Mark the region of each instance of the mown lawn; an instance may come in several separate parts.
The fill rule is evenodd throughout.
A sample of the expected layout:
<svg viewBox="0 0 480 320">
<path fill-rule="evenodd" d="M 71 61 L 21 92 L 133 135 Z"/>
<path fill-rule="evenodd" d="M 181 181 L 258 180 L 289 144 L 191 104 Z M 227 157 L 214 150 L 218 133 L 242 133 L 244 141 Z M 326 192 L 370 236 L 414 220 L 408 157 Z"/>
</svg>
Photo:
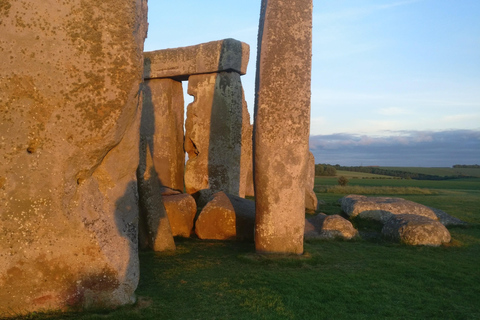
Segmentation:
<svg viewBox="0 0 480 320">
<path fill-rule="evenodd" d="M 136 305 L 120 308 L 114 311 L 37 315 L 29 318 L 70 319 L 386 319 L 480 319 L 478 304 L 480 293 L 480 198 L 480 178 L 475 183 L 469 181 L 420 181 L 439 191 L 429 195 L 406 194 L 401 197 L 444 210 L 452 215 L 469 222 L 469 227 L 450 227 L 453 240 L 451 244 L 439 248 L 423 247 L 411 247 L 386 241 L 380 238 L 367 238 L 350 241 L 320 241 L 306 242 L 304 256 L 268 256 L 255 254 L 253 243 L 242 243 L 177 239 L 177 252 L 169 254 L 146 252 L 140 253 L 141 269 L 141 280 L 137 291 L 138 301 Z M 316 195 L 326 203 L 320 209 L 327 214 L 341 213 L 338 201 L 342 194 L 322 193 Z M 380 180 L 354 179 L 351 183 L 380 187 L 395 181 L 402 187 L 405 182 L 416 183 L 412 180 Z M 333 178 L 316 179 L 318 185 L 332 185 Z M 353 221 L 358 227 L 376 229 L 377 225 Z"/>
</svg>

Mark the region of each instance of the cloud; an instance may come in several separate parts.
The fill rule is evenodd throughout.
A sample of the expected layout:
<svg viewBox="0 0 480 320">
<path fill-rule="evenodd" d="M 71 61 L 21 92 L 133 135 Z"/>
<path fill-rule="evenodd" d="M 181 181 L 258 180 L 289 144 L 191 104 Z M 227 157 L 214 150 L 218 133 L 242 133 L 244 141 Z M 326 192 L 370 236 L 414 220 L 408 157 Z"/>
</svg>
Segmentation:
<svg viewBox="0 0 480 320">
<path fill-rule="evenodd" d="M 342 133 L 326 135 L 310 136 L 310 149 L 314 155 L 317 163 L 324 163 L 339 164 L 348 166 L 365 165 L 401 166 L 449 167 L 455 164 L 473 164 L 480 163 L 480 130 L 451 130 L 447 131 L 391 131 L 382 136 L 366 135 L 359 135 Z"/>
</svg>

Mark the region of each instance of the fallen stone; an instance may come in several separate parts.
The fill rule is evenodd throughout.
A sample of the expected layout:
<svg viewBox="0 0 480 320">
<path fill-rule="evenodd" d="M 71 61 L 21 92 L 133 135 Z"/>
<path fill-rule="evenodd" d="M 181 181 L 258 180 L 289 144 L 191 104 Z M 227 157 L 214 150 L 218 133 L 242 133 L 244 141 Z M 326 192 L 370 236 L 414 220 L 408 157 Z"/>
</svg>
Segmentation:
<svg viewBox="0 0 480 320">
<path fill-rule="evenodd" d="M 199 215 L 195 224 L 195 233 L 201 239 L 230 240 L 253 240 L 254 235 L 255 215 L 255 205 L 253 201 L 248 200 L 232 195 L 228 195 L 223 192 L 217 192 L 212 199 L 203 209 Z"/>
<path fill-rule="evenodd" d="M 184 139 L 184 104 L 182 83 L 171 79 L 154 79 L 147 80 L 142 84 L 143 100 L 143 106 L 141 126 L 141 135 L 146 139 L 152 154 L 153 163 L 161 186 L 165 186 L 180 191 L 184 191 L 184 172 L 185 162 Z"/>
<path fill-rule="evenodd" d="M 311 218 L 306 219 L 305 226 L 305 239 L 332 239 L 339 238 L 349 240 L 355 237 L 359 233 L 353 226 L 351 222 L 338 215 L 326 215 L 322 213 L 319 214 Z"/>
<path fill-rule="evenodd" d="M 63 310 L 67 308 L 112 307 L 134 302 L 139 276 L 138 246 L 137 242 L 138 218 L 137 186 L 135 173 L 138 163 L 140 109 L 138 93 L 143 71 L 143 45 L 147 28 L 147 0 L 94 1 L 90 0 L 54 1 L 0 1 L 1 34 L 0 88 L 0 318 L 30 314 L 43 310 Z"/>
<path fill-rule="evenodd" d="M 393 240 L 409 245 L 439 246 L 443 244 L 451 241 L 451 237 L 447 228 L 439 222 L 426 217 L 413 214 L 401 214 L 397 215 L 392 215 L 382 228 L 382 235 Z"/>
<path fill-rule="evenodd" d="M 187 107 L 187 117 L 185 125 L 185 150 L 188 154 L 188 160 L 185 167 L 185 189 L 187 193 L 192 194 L 203 189 L 210 189 L 236 195 L 240 194 L 242 143 L 243 104 L 244 106 L 243 91 L 239 74 L 234 72 L 224 72 L 216 74 L 194 75 L 189 78 L 188 93 L 194 96 L 195 100 Z"/>
<path fill-rule="evenodd" d="M 254 121 L 254 169 L 256 208 L 255 246 L 257 252 L 303 254 L 305 214 L 305 203 L 306 155 L 308 151 L 310 120 L 312 33 L 312 0 L 285 1 L 281 0 L 262 0 L 258 40 L 256 99 Z"/>
<path fill-rule="evenodd" d="M 443 211 L 435 208 L 429 207 L 435 214 L 440 222 L 445 226 L 463 226 L 467 225 L 467 223 L 459 219 L 454 217 Z"/>
<path fill-rule="evenodd" d="M 204 74 L 224 72 L 235 72 L 243 75 L 246 74 L 250 51 L 249 45 L 234 39 L 224 39 L 226 40 L 215 41 L 192 46 L 161 50 L 146 52 L 144 54 L 145 59 L 144 66 L 144 79 L 165 78 L 173 78 L 177 80 L 187 80 L 190 75 Z"/>
<path fill-rule="evenodd" d="M 307 155 L 306 172 L 307 178 L 306 176 L 305 195 L 305 208 L 307 213 L 315 213 L 318 209 L 318 200 L 316 195 L 314 191 L 315 169 L 315 159 L 312 152 L 308 151 Z"/>
<path fill-rule="evenodd" d="M 191 195 L 187 194 L 177 194 L 175 195 L 169 195 L 163 197 L 163 201 L 168 218 L 170 223 L 171 229 L 173 236 L 179 236 L 189 238 L 193 230 L 195 216 L 197 211 L 197 207 L 194 199 Z"/>
<path fill-rule="evenodd" d="M 166 196 L 182 194 L 183 193 L 179 191 L 174 189 L 168 188 L 169 187 L 162 186 L 160 189 L 161 194 L 162 196 Z"/>
<path fill-rule="evenodd" d="M 368 197 L 361 195 L 349 195 L 340 199 L 341 207 L 344 212 L 351 218 L 357 217 L 375 220 L 385 223 L 392 215 L 407 214 L 413 214 L 426 217 L 436 221 L 438 219 L 433 210 L 426 206 L 400 198 L 382 197 Z"/>
</svg>

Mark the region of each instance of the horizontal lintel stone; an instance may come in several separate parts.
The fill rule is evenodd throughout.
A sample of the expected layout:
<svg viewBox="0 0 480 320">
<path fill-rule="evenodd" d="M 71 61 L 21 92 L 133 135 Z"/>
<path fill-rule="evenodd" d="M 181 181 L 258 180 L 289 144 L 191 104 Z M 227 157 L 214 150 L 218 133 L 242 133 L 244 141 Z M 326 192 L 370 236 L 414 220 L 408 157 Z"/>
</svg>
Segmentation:
<svg viewBox="0 0 480 320">
<path fill-rule="evenodd" d="M 168 49 L 144 52 L 144 79 L 167 78 L 172 78 L 178 80 L 187 80 L 190 75 L 213 73 L 225 71 L 231 71 L 240 73 L 242 75 L 246 74 L 250 51 L 249 45 L 234 39 L 226 39 L 222 40 L 204 43 L 192 46 Z"/>
</svg>

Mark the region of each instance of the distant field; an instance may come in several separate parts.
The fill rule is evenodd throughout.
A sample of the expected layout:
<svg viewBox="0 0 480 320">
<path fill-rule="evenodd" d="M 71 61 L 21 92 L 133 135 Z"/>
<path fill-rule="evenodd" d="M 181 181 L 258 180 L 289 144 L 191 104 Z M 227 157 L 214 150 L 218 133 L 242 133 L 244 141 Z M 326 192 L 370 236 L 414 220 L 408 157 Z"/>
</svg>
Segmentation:
<svg viewBox="0 0 480 320">
<path fill-rule="evenodd" d="M 480 168 L 459 168 L 437 167 L 429 167 L 431 168 L 425 167 L 378 167 L 381 169 L 391 170 L 395 170 L 409 172 L 422 174 L 435 175 L 444 177 L 449 176 L 455 176 L 464 175 L 469 176 L 480 177 Z"/>
<path fill-rule="evenodd" d="M 394 179 L 394 177 L 383 175 L 374 174 L 368 173 L 357 172 L 347 171 L 337 170 L 337 174 L 336 175 L 337 177 L 341 176 L 345 176 L 349 179 Z"/>
</svg>

